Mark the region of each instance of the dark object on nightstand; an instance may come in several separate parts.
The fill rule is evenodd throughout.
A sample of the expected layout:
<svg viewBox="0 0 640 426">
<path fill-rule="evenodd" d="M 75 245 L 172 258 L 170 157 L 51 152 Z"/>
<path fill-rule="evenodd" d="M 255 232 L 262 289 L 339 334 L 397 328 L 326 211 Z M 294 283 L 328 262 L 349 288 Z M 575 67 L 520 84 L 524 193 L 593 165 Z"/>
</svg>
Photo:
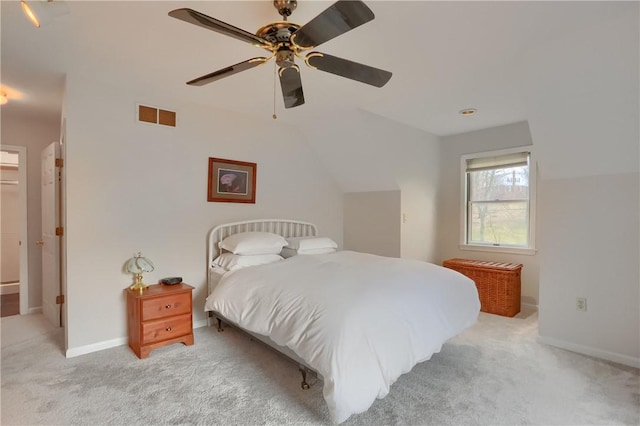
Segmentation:
<svg viewBox="0 0 640 426">
<path fill-rule="evenodd" d="M 169 285 L 173 285 L 178 284 L 182 282 L 182 277 L 168 277 L 160 280 L 161 285 L 162 284 Z"/>
</svg>

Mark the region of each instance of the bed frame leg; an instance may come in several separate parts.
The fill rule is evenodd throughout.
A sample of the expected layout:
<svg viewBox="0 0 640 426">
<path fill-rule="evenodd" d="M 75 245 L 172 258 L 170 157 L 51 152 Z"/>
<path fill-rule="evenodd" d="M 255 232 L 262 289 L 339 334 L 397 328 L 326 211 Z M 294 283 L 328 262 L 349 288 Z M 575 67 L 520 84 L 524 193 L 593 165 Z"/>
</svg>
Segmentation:
<svg viewBox="0 0 640 426">
<path fill-rule="evenodd" d="M 307 376 L 307 369 L 301 366 L 300 365 L 299 369 L 302 375 L 302 377 L 301 388 L 304 390 L 308 390 L 310 387 L 306 380 Z"/>
<path fill-rule="evenodd" d="M 217 331 L 219 332 L 223 332 L 224 330 L 222 326 L 222 320 L 219 318 L 217 318 L 216 317 L 218 326 Z"/>
</svg>

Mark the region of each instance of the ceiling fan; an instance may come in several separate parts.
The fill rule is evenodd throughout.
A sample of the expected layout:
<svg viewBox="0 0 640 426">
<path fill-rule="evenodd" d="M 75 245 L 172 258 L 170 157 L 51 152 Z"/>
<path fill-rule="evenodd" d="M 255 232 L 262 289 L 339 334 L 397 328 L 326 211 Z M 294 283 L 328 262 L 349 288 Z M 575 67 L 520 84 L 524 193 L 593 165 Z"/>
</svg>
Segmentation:
<svg viewBox="0 0 640 426">
<path fill-rule="evenodd" d="M 189 8 L 181 8 L 169 12 L 169 16 L 228 36 L 264 49 L 270 52 L 270 56 L 252 58 L 189 81 L 188 85 L 201 86 L 263 64 L 275 57 L 284 101 L 285 109 L 305 104 L 299 67 L 295 62 L 296 57 L 302 59 L 309 67 L 378 87 L 384 86 L 392 76 L 390 72 L 315 51 L 302 55 L 308 51 L 338 36 L 374 19 L 374 13 L 360 0 L 339 0 L 303 26 L 286 21 L 297 5 L 297 0 L 272 0 L 275 7 L 284 20 L 270 23 L 258 29 L 254 34 Z"/>
</svg>

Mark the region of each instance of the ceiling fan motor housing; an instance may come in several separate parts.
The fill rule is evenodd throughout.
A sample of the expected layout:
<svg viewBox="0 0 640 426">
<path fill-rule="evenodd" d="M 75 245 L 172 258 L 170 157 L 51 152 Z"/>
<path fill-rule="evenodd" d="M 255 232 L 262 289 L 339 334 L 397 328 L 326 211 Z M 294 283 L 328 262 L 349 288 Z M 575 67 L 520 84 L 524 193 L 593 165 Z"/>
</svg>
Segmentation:
<svg viewBox="0 0 640 426">
<path fill-rule="evenodd" d="M 295 48 L 290 41 L 291 36 L 299 27 L 299 25 L 284 21 L 269 24 L 259 29 L 255 34 L 270 42 L 274 46 L 270 49 L 274 53 L 277 65 L 282 68 L 287 68 L 295 66 Z"/>
<path fill-rule="evenodd" d="M 288 44 L 293 33 L 300 28 L 300 26 L 291 22 L 284 22 L 275 22 L 264 26 L 257 30 L 256 35 L 263 38 L 274 45 L 277 45 L 281 43 Z"/>
</svg>

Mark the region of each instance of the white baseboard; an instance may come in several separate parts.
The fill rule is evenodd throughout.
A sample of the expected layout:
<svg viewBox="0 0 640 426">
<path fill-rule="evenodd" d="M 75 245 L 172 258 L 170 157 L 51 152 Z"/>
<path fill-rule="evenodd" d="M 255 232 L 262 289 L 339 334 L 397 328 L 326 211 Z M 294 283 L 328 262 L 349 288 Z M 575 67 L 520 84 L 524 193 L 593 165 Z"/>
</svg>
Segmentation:
<svg viewBox="0 0 640 426">
<path fill-rule="evenodd" d="M 123 337 L 105 341 L 99 342 L 92 344 L 82 346 L 75 348 L 71 348 L 66 350 L 66 357 L 70 358 L 95 352 L 120 346 L 127 344 L 127 337 Z"/>
<path fill-rule="evenodd" d="M 525 303 L 521 303 L 521 307 L 525 307 L 529 309 L 529 310 L 538 311 L 538 305 L 534 304 Z"/>
<path fill-rule="evenodd" d="M 636 358 L 629 356 L 611 352 L 596 348 L 581 345 L 557 339 L 541 336 L 537 336 L 537 342 L 567 350 L 589 356 L 617 363 L 637 368 L 640 368 L 640 358 Z"/>
<path fill-rule="evenodd" d="M 70 358 L 91 353 L 124 345 L 128 343 L 128 337 L 122 337 L 114 339 L 100 342 L 75 348 L 67 349 L 66 353 L 66 357 Z M 202 320 L 194 321 L 193 325 L 193 329 L 202 327 L 207 326 L 207 320 Z"/>
<path fill-rule="evenodd" d="M 41 306 L 39 307 L 29 308 L 27 314 L 41 314 L 42 312 L 42 308 Z"/>
<path fill-rule="evenodd" d="M 193 326 L 194 330 L 196 328 L 204 327 L 208 325 L 208 323 L 207 319 L 202 320 L 194 321 Z"/>
</svg>

